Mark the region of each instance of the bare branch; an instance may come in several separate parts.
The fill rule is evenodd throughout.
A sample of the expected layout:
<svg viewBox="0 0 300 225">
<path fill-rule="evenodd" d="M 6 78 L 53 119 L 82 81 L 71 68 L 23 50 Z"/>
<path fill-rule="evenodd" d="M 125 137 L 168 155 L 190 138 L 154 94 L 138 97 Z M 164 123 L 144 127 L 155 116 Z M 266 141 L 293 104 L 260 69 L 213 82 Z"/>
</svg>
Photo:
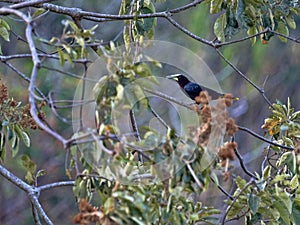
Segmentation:
<svg viewBox="0 0 300 225">
<path fill-rule="evenodd" d="M 290 150 L 290 151 L 294 150 L 294 148 L 289 146 L 282 145 L 275 142 L 273 142 L 269 140 L 247 128 L 246 127 L 238 126 L 239 130 L 240 130 L 244 131 L 261 140 L 272 145 L 285 149 Z"/>
<path fill-rule="evenodd" d="M 244 161 L 241 155 L 237 149 L 238 148 L 234 148 L 234 151 L 237 157 L 244 172 L 249 176 L 255 179 L 257 179 L 257 177 L 252 173 L 248 170 L 244 163 Z"/>
<path fill-rule="evenodd" d="M 234 200 L 234 197 L 231 195 L 221 186 L 210 176 L 211 181 L 217 186 L 219 190 L 227 196 L 230 200 Z"/>
<path fill-rule="evenodd" d="M 143 88 L 143 90 L 156 96 L 158 96 L 169 101 L 173 102 L 186 108 L 192 110 L 194 110 L 194 108 L 190 105 L 183 102 L 179 101 L 178 100 L 163 93 L 153 90 L 147 88 Z"/>
<path fill-rule="evenodd" d="M 4 167 L 0 164 L 0 174 L 16 186 L 23 190 L 23 191 L 28 192 L 32 189 L 32 187 L 19 178 L 9 171 Z"/>
<path fill-rule="evenodd" d="M 203 190 L 204 188 L 203 184 L 202 184 L 195 173 L 193 169 L 187 161 L 186 164 L 186 165 L 192 176 L 200 189 Z"/>
<path fill-rule="evenodd" d="M 39 214 L 48 225 L 53 225 L 52 221 L 50 220 L 43 209 L 38 200 L 39 192 L 39 191 L 36 187 L 32 186 L 29 185 L 19 178 L 9 171 L 4 167 L 0 164 L 0 174 L 5 178 L 18 187 L 27 193 L 30 200 L 34 207 L 37 211 Z"/>
<path fill-rule="evenodd" d="M 73 181 L 62 181 L 58 182 L 52 183 L 37 187 L 36 189 L 41 192 L 42 191 L 51 189 L 59 187 L 70 186 L 74 186 L 75 182 Z"/>
<path fill-rule="evenodd" d="M 254 184 L 254 180 L 252 178 L 244 187 L 242 190 L 240 190 L 239 194 L 238 194 L 227 208 L 224 214 L 221 219 L 221 221 L 220 221 L 222 225 L 226 224 L 225 223 L 226 218 L 229 212 L 233 206 L 234 204 L 238 199 L 241 194 L 243 194 L 244 191 L 250 186 Z"/>
<path fill-rule="evenodd" d="M 245 80 L 255 88 L 263 97 L 270 107 L 273 107 L 272 104 L 265 95 L 264 89 L 263 89 L 258 86 L 252 81 L 243 73 L 233 64 L 221 53 L 222 52 L 217 49 L 216 50 L 217 52 L 225 62 Z"/>
<path fill-rule="evenodd" d="M 54 1 L 55 0 L 32 0 L 30 1 L 19 1 L 21 2 L 10 6 L 9 7 L 9 8 L 14 9 L 19 9 L 23 8 L 37 5 L 43 3 Z"/>
</svg>

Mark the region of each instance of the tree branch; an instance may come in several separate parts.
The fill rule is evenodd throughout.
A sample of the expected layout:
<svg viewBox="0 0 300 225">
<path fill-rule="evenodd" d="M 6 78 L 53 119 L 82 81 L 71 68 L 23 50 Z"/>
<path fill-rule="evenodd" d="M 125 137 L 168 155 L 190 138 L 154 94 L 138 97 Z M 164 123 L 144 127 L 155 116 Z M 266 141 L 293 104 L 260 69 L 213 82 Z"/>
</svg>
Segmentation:
<svg viewBox="0 0 300 225">
<path fill-rule="evenodd" d="M 269 140 L 247 128 L 246 127 L 238 126 L 239 130 L 240 130 L 244 131 L 261 140 L 272 145 L 285 149 L 290 150 L 290 151 L 294 150 L 294 148 L 289 146 L 282 145 L 275 142 L 273 142 Z"/>
<path fill-rule="evenodd" d="M 24 20 L 27 26 L 26 27 L 26 33 L 25 31 L 27 42 L 28 40 L 28 45 L 30 50 L 33 63 L 33 67 L 31 72 L 31 76 L 28 89 L 29 93 L 30 112 L 31 112 L 32 117 L 38 125 L 41 128 L 49 134 L 58 140 L 62 143 L 65 148 L 67 143 L 66 139 L 46 125 L 39 117 L 38 114 L 38 110 L 35 103 L 35 94 L 34 94 L 36 87 L 37 72 L 40 66 L 40 62 L 35 46 L 32 36 L 32 32 L 31 19 L 21 12 L 14 9 L 7 8 L 3 7 L 4 8 L 0 8 L 0 14 L 7 14 L 7 13 L 16 15 L 17 16 Z"/>
<path fill-rule="evenodd" d="M 52 221 L 49 218 L 43 209 L 38 200 L 39 193 L 39 189 L 29 185 L 19 178 L 9 171 L 4 167 L 0 164 L 0 173 L 2 176 L 21 189 L 26 192 L 31 202 L 38 213 L 48 225 L 53 225 Z"/>
<path fill-rule="evenodd" d="M 263 97 L 268 104 L 269 106 L 273 108 L 273 106 L 272 104 L 265 95 L 264 89 L 261 88 L 252 81 L 243 73 L 233 64 L 222 54 L 220 50 L 216 49 L 217 52 L 226 63 L 235 71 L 245 80 L 255 88 Z"/>
</svg>

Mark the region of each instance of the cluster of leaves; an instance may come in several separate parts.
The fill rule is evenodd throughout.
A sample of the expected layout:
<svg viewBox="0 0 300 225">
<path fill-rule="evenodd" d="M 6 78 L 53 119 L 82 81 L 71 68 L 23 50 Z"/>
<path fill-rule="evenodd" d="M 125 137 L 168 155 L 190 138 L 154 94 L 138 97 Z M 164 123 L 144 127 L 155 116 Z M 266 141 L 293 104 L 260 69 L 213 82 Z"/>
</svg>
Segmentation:
<svg viewBox="0 0 300 225">
<path fill-rule="evenodd" d="M 275 174 L 271 173 L 278 169 L 271 169 L 269 166 L 264 169 L 262 177 L 257 174 L 257 180 L 247 183 L 247 181 L 239 177 L 235 180 L 238 187 L 233 196 L 236 200 L 227 202 L 231 207 L 228 213 L 228 219 L 231 219 L 246 216 L 246 224 L 255 224 L 259 222 L 262 224 L 266 224 L 266 223 L 274 225 L 295 224 L 299 224 L 300 214 L 300 201 L 299 203 L 300 192 L 298 187 L 299 183 L 298 175 L 294 175 L 294 177 L 284 172 L 278 172 Z"/>
<path fill-rule="evenodd" d="M 156 24 L 156 18 L 147 18 L 139 19 L 137 18 L 131 21 L 125 21 L 123 33 L 124 40 L 126 48 L 128 49 L 131 43 L 134 42 L 138 42 L 142 41 L 144 37 L 153 38 L 154 32 L 154 28 Z M 127 0 L 122 0 L 122 4 L 121 5 L 119 14 L 122 15 L 135 15 L 135 16 L 143 14 L 150 14 L 155 12 L 155 8 L 152 2 L 148 0 L 142 0 L 131 2 L 133 1 Z"/>
<path fill-rule="evenodd" d="M 38 128 L 37 124 L 31 116 L 30 112 L 30 108 L 29 104 L 22 106 L 20 101 L 18 102 L 12 98 L 9 98 L 8 89 L 5 84 L 0 84 L 0 160 L 4 162 L 6 154 L 6 148 L 11 150 L 12 157 L 16 156 L 19 150 L 20 142 L 21 139 L 26 147 L 30 147 L 30 138 L 28 133 L 25 129 L 29 128 L 34 130 Z M 24 154 L 20 158 L 21 163 L 24 168 L 26 172 L 25 179 L 27 183 L 32 184 L 36 182 L 37 177 L 44 175 L 44 171 L 42 170 L 37 171 L 37 167 L 35 163 L 28 157 L 30 156 Z M 43 120 L 45 116 L 44 112 L 40 111 L 38 116 Z M 38 110 L 45 106 L 45 102 L 41 102 L 38 106 Z M 8 141 L 9 146 L 6 145 Z"/>
<path fill-rule="evenodd" d="M 36 128 L 36 124 L 32 118 L 29 112 L 29 105 L 23 106 L 22 107 L 21 102 L 16 102 L 13 98 L 9 98 L 8 91 L 7 87 L 3 84 L 0 85 L 0 159 L 3 161 L 5 157 L 6 149 L 6 142 L 8 141 L 13 156 L 15 156 L 19 150 L 20 140 L 22 140 L 24 144 L 28 147 L 30 146 L 30 139 L 25 129 L 28 127 L 32 128 Z"/>
<path fill-rule="evenodd" d="M 236 180 L 237 189 L 234 194 L 235 200 L 229 201 L 230 209 L 228 213 L 228 218 L 231 219 L 240 216 L 246 216 L 246 220 L 247 224 L 255 224 L 258 222 L 265 225 L 267 220 L 269 224 L 299 224 L 300 218 L 300 195 L 299 180 L 300 172 L 299 167 L 300 161 L 298 147 L 299 149 L 300 127 L 299 118 L 300 112 L 294 112 L 289 99 L 286 105 L 279 103 L 273 104 L 272 113 L 265 121 L 263 128 L 267 130 L 270 135 L 279 143 L 295 148 L 288 151 L 279 147 L 273 146 L 268 146 L 268 153 L 272 150 L 276 154 L 268 154 L 268 164 L 263 168 L 262 175 L 256 174 L 256 178 L 248 182 L 239 177 Z"/>
<path fill-rule="evenodd" d="M 40 40 L 47 43 L 51 46 L 55 46 L 60 60 L 61 65 L 65 65 L 64 64 L 66 60 L 72 65 L 74 59 L 86 58 L 88 54 L 87 45 L 94 42 L 95 40 L 93 35 L 98 25 L 96 25 L 89 29 L 82 29 L 77 26 L 73 21 L 69 20 L 62 20 L 64 27 L 61 37 L 53 37 L 50 41 L 44 40 Z"/>
<path fill-rule="evenodd" d="M 264 123 L 262 127 L 267 130 L 269 134 L 275 138 L 279 143 L 282 143 L 288 146 L 295 147 L 295 144 L 300 137 L 300 112 L 298 111 L 294 112 L 294 108 L 292 108 L 289 97 L 286 105 L 279 102 L 272 105 L 272 113 L 269 118 L 265 119 Z"/>
<path fill-rule="evenodd" d="M 214 216 L 220 212 L 212 207 L 205 207 L 200 202 L 196 202 L 191 194 L 184 188 L 180 186 L 173 186 L 172 188 L 168 182 L 150 185 L 121 185 L 117 182 L 113 182 L 87 175 L 79 178 L 81 185 L 83 180 L 89 180 L 89 183 L 93 183 L 93 187 L 98 193 L 101 199 L 96 203 L 98 206 L 100 201 L 100 208 L 93 207 L 94 210 L 88 213 L 82 209 L 83 202 L 88 203 L 85 199 L 80 199 L 80 213 L 73 217 L 73 222 L 86 225 L 96 222 L 103 224 L 162 224 L 194 224 L 198 222 L 204 222 L 207 224 L 215 224 L 217 218 Z M 74 187 L 77 191 L 79 188 Z M 82 187 L 82 191 L 86 188 Z"/>
<path fill-rule="evenodd" d="M 194 224 L 201 221 L 208 223 L 215 224 L 217 218 L 211 215 L 218 213 L 218 210 L 195 203 L 192 196 L 200 194 L 203 190 L 207 189 L 210 182 L 211 169 L 216 167 L 216 152 L 210 156 L 209 150 L 205 150 L 209 142 L 210 133 L 213 129 L 212 123 L 223 124 L 226 134 L 232 135 L 238 130 L 232 119 L 228 117 L 225 109 L 232 104 L 233 99 L 232 95 L 225 95 L 225 98 L 220 98 L 218 104 L 214 107 L 209 106 L 209 96 L 202 92 L 197 98 L 197 102 L 205 106 L 201 108 L 196 104 L 191 107 L 191 112 L 195 112 L 203 122 L 203 127 L 196 127 L 185 137 L 178 137 L 170 127 L 164 136 L 157 131 L 149 128 L 143 133 L 139 133 L 139 140 L 134 133 L 129 137 L 123 138 L 113 121 L 113 110 L 119 107 L 122 109 L 115 116 L 119 118 L 124 115 L 119 114 L 151 110 L 151 105 L 143 88 L 158 84 L 148 64 L 142 61 L 142 57 L 150 59 L 143 55 L 129 56 L 111 43 L 110 48 L 105 49 L 105 55 L 109 74 L 102 77 L 94 88 L 94 93 L 96 105 L 96 119 L 98 134 L 92 135 L 93 141 L 78 144 L 71 147 L 71 155 L 75 158 L 80 159 L 86 169 L 83 173 L 77 176 L 74 188 L 74 193 L 78 200 L 83 199 L 91 201 L 95 190 L 99 195 L 101 200 L 96 204 L 100 206 L 99 222 L 105 223 L 104 218 L 117 224 L 166 224 L 170 223 L 175 224 Z M 228 144 L 223 146 L 220 156 L 221 160 L 233 160 L 231 149 Z M 79 140 L 85 133 L 78 133 L 72 137 Z M 145 160 L 142 164 L 137 157 L 141 153 Z M 77 216 L 76 221 L 81 224 L 81 217 Z M 139 78 L 143 78 L 145 82 L 138 82 Z M 132 59 L 138 59 L 142 62 L 136 62 Z M 72 166 L 77 162 L 73 159 Z M 95 217 L 90 217 L 94 221 Z"/>
<path fill-rule="evenodd" d="M 37 170 L 37 166 L 36 164 L 28 155 L 24 154 L 20 157 L 20 161 L 22 166 L 25 170 L 26 171 L 25 180 L 28 184 L 37 186 L 37 178 L 45 175 L 46 173 L 46 171 L 44 170 Z"/>
<path fill-rule="evenodd" d="M 223 42 L 227 39 L 238 33 L 242 29 L 247 31 L 248 35 L 254 35 L 267 29 L 277 32 L 286 36 L 289 36 L 289 28 L 294 29 L 296 28 L 296 24 L 294 20 L 294 16 L 299 16 L 300 10 L 298 1 L 290 1 L 282 0 L 284 1 L 271 0 L 267 1 L 261 0 L 234 0 L 230 1 L 216 0 L 209 0 L 210 4 L 210 14 L 222 13 L 215 22 L 214 27 L 214 31 L 219 41 Z M 272 32 L 268 32 L 261 35 L 261 42 L 266 44 L 274 34 Z M 286 41 L 285 36 L 278 36 L 282 41 Z M 257 37 L 253 37 L 251 40 L 254 45 Z"/>
</svg>

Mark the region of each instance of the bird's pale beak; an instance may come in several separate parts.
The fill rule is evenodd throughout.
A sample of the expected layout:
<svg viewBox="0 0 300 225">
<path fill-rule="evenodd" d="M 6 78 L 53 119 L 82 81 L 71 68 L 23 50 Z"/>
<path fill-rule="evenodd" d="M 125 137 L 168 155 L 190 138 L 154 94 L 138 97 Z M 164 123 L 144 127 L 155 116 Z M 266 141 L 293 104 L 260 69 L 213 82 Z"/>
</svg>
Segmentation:
<svg viewBox="0 0 300 225">
<path fill-rule="evenodd" d="M 170 75 L 166 76 L 166 78 L 171 79 L 178 81 L 178 77 L 182 74 L 172 74 L 174 75 Z"/>
</svg>

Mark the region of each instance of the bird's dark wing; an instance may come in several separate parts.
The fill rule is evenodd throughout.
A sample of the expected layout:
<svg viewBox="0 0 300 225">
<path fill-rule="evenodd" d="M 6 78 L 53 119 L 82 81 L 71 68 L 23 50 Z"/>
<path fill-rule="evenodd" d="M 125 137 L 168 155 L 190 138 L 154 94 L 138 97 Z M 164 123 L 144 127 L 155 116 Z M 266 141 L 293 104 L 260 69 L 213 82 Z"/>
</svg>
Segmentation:
<svg viewBox="0 0 300 225">
<path fill-rule="evenodd" d="M 202 90 L 201 86 L 196 83 L 190 82 L 186 84 L 183 89 L 184 89 L 184 90 L 189 97 L 194 100 L 195 98 L 196 97 L 197 97 Z"/>
</svg>

